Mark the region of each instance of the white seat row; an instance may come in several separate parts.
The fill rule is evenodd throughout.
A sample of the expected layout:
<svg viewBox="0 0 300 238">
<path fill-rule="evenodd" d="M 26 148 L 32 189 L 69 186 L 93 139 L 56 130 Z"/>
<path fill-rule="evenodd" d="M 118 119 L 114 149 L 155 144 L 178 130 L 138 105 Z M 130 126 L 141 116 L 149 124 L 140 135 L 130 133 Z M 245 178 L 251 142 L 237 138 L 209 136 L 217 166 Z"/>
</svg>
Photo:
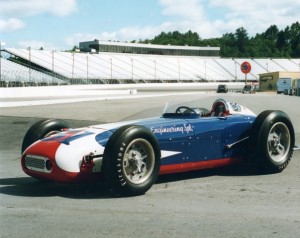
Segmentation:
<svg viewBox="0 0 300 238">
<path fill-rule="evenodd" d="M 183 80 L 197 81 L 201 80 L 212 81 L 218 81 L 227 80 L 231 81 L 238 80 L 243 80 L 246 76 L 240 70 L 240 65 L 245 61 L 251 62 L 252 70 L 247 76 L 248 80 L 257 80 L 260 73 L 275 71 L 298 71 L 300 67 L 300 60 L 294 59 L 242 59 L 220 58 L 207 58 L 191 56 L 142 55 L 140 54 L 101 53 L 97 54 L 61 52 L 40 50 L 10 48 L 5 50 L 12 55 L 25 59 L 51 72 L 52 71 L 60 75 L 69 79 L 81 79 L 87 81 L 94 79 L 103 80 L 104 84 L 108 79 L 121 80 L 158 80 L 163 81 L 174 80 L 185 81 Z"/>
</svg>

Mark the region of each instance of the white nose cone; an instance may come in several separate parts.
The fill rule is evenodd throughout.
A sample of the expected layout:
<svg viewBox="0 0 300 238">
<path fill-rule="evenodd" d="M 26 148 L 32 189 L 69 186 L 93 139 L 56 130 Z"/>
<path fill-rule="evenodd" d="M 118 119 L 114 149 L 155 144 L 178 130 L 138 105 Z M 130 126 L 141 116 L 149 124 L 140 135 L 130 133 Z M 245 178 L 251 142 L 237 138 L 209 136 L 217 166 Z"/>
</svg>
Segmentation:
<svg viewBox="0 0 300 238">
<path fill-rule="evenodd" d="M 94 130 L 90 129 L 90 130 L 83 131 L 79 133 L 68 139 L 68 143 L 62 143 L 57 150 L 55 157 L 56 163 L 58 167 L 65 171 L 70 172 L 80 172 L 80 167 L 84 156 L 90 153 L 97 155 L 103 155 L 104 151 L 104 147 L 99 144 L 96 140 L 96 136 L 105 130 Z M 93 172 L 101 172 L 102 158 L 98 158 L 93 160 L 95 164 L 94 169 L 93 167 Z"/>
</svg>

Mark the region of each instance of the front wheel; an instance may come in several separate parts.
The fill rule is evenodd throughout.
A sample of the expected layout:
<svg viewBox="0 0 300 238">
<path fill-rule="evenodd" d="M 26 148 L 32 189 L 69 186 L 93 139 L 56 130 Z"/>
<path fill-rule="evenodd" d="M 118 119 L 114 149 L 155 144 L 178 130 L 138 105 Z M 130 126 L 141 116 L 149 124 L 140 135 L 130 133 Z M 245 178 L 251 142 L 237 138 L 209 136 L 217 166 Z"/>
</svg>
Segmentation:
<svg viewBox="0 0 300 238">
<path fill-rule="evenodd" d="M 122 127 L 119 129 L 112 135 L 107 144 L 104 153 L 104 173 L 105 181 L 111 191 L 120 195 L 130 196 L 134 196 L 143 194 L 150 189 L 156 180 L 160 169 L 160 151 L 158 143 L 156 139 L 151 132 L 147 128 L 140 126 L 133 126 L 131 125 Z"/>
<path fill-rule="evenodd" d="M 289 163 L 292 156 L 295 139 L 294 131 L 293 126 L 288 116 L 284 112 L 280 111 L 264 111 L 258 116 L 253 124 L 252 131 L 250 139 L 251 143 L 251 148 L 253 152 L 252 156 L 256 166 L 263 172 L 272 173 L 280 172 L 286 168 Z"/>
</svg>

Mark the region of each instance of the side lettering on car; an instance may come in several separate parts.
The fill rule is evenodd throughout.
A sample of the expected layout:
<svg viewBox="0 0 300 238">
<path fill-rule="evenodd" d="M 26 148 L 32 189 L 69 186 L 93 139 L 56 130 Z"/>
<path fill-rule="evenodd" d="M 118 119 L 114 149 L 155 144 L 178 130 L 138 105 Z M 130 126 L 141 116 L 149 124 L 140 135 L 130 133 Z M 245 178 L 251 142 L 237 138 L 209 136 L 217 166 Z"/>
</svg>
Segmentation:
<svg viewBox="0 0 300 238">
<path fill-rule="evenodd" d="M 161 127 L 157 128 L 153 127 L 150 128 L 152 133 L 155 134 L 159 134 L 161 135 L 167 133 L 176 133 L 178 132 L 183 134 L 185 133 L 189 133 L 194 131 L 192 125 L 190 124 L 184 124 L 181 126 L 174 126 L 176 125 L 169 127 Z"/>
</svg>

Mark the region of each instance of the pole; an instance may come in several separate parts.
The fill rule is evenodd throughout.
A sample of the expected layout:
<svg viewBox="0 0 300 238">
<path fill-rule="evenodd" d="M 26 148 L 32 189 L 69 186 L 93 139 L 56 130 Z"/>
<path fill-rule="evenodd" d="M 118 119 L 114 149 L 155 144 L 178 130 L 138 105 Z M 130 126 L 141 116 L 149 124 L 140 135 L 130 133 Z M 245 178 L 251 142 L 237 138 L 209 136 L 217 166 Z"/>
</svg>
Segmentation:
<svg viewBox="0 0 300 238">
<path fill-rule="evenodd" d="M 54 50 L 52 50 L 52 83 L 54 83 Z"/>
<path fill-rule="evenodd" d="M 28 47 L 29 53 L 29 81 L 31 84 L 31 47 Z"/>
<path fill-rule="evenodd" d="M 205 82 L 206 80 L 206 61 L 204 61 L 205 71 Z"/>
<path fill-rule="evenodd" d="M 72 54 L 72 83 L 74 83 L 74 59 L 75 55 L 74 57 L 74 51 Z"/>
<path fill-rule="evenodd" d="M 2 81 L 2 46 L 5 46 L 5 42 L 0 42 L 0 81 Z M 7 86 L 6 82 L 2 82 L 3 84 L 3 86 Z"/>
<path fill-rule="evenodd" d="M 178 59 L 178 71 L 179 83 L 181 79 L 180 66 L 180 61 Z"/>
<path fill-rule="evenodd" d="M 237 83 L 237 62 L 235 62 L 235 80 Z"/>
<path fill-rule="evenodd" d="M 112 79 L 112 66 L 113 68 L 112 62 L 112 58 L 110 58 L 111 69 L 110 67 L 111 71 L 111 81 Z"/>
<path fill-rule="evenodd" d="M 134 77 L 133 74 L 133 59 L 131 59 L 132 67 L 132 81 Z"/>
<path fill-rule="evenodd" d="M 88 79 L 89 81 L 89 68 L 88 55 L 86 56 L 87 62 L 87 84 L 89 84 Z"/>
<path fill-rule="evenodd" d="M 156 76 L 156 60 L 154 60 L 154 75 L 155 81 L 157 77 Z"/>
<path fill-rule="evenodd" d="M 2 47 L 2 42 L 0 42 L 0 81 L 1 83 L 2 75 L 2 66 L 1 68 L 2 61 L 1 63 L 2 59 L 2 52 L 1 45 Z"/>
</svg>

